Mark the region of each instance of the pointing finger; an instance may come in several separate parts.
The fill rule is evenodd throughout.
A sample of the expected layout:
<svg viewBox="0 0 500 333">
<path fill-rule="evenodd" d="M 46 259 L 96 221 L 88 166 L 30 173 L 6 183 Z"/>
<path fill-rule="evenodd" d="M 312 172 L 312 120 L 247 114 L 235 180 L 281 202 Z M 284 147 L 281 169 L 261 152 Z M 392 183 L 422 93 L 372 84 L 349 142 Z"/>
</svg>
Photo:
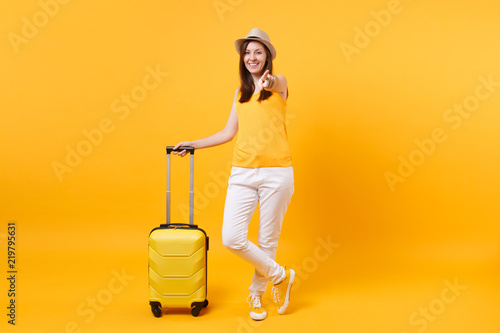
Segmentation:
<svg viewBox="0 0 500 333">
<path fill-rule="evenodd" d="M 266 80 L 267 77 L 269 73 L 269 70 L 266 70 L 264 74 L 262 75 L 261 79 L 262 81 Z"/>
</svg>

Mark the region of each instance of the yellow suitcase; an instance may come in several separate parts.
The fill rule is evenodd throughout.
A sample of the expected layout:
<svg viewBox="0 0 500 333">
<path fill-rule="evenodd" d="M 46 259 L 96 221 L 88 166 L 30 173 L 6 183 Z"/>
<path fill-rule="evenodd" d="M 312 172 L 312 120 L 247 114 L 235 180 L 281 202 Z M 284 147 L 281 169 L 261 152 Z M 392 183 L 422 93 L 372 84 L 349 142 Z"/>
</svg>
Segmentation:
<svg viewBox="0 0 500 333">
<path fill-rule="evenodd" d="M 163 313 L 162 308 L 191 308 L 192 316 L 198 316 L 202 308 L 208 306 L 207 293 L 207 253 L 209 245 L 209 239 L 204 230 L 193 224 L 193 169 L 194 149 L 189 147 L 191 158 L 190 218 L 190 224 L 176 224 L 170 223 L 170 153 L 173 147 L 167 147 L 167 223 L 153 229 L 149 236 L 149 298 L 151 309 L 155 317 L 161 317 Z M 180 147 L 183 149 L 188 147 Z"/>
</svg>

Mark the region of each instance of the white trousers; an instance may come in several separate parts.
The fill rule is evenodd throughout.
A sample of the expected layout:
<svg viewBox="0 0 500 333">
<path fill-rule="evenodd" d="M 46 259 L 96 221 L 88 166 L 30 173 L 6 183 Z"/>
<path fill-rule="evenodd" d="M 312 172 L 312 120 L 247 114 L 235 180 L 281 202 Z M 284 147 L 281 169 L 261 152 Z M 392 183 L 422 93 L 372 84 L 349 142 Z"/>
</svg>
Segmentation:
<svg viewBox="0 0 500 333">
<path fill-rule="evenodd" d="M 268 281 L 274 284 L 279 282 L 285 278 L 285 269 L 276 263 L 275 258 L 283 219 L 294 190 L 293 167 L 284 167 L 248 168 L 232 167 L 225 203 L 222 236 L 224 246 L 255 267 L 255 271 L 250 288 L 251 293 L 261 295 L 265 292 Z M 259 202 L 258 247 L 247 239 L 249 224 L 256 207 Z"/>
</svg>

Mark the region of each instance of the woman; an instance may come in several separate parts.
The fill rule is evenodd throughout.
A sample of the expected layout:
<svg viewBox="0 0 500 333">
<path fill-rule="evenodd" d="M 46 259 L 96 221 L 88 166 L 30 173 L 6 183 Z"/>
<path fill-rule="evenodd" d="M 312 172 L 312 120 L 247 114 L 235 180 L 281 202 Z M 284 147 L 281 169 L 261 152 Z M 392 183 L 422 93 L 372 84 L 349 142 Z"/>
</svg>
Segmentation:
<svg viewBox="0 0 500 333">
<path fill-rule="evenodd" d="M 259 29 L 252 29 L 246 37 L 235 41 L 235 46 L 240 56 L 239 69 L 241 86 L 236 90 L 231 111 L 224 129 L 208 137 L 192 141 L 184 141 L 177 144 L 174 150 L 181 146 L 190 146 L 197 149 L 215 146 L 231 141 L 239 130 L 233 156 L 233 164 L 226 197 L 222 233 L 224 246 L 237 255 L 254 266 L 255 271 L 250 288 L 250 295 L 247 300 L 251 308 L 250 315 L 253 320 L 263 320 L 268 316 L 260 301 L 269 281 L 273 284 L 273 297 L 278 313 L 284 314 L 289 304 L 291 288 L 294 280 L 295 272 L 277 264 L 275 258 L 283 218 L 294 190 L 294 180 L 285 124 L 286 116 L 286 101 L 288 96 L 287 81 L 283 75 L 272 75 L 272 61 L 276 56 L 276 52 L 267 34 Z M 259 214 L 258 246 L 247 240 L 249 223 L 258 202 Z M 186 156 L 186 150 L 173 152 L 181 156 Z"/>
</svg>

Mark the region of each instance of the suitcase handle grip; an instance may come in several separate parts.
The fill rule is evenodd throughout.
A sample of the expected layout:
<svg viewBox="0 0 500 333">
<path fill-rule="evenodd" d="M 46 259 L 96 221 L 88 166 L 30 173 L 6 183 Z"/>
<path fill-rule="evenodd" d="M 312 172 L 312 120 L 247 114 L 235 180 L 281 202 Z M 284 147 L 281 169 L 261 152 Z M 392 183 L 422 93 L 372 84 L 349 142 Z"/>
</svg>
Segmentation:
<svg viewBox="0 0 500 333">
<path fill-rule="evenodd" d="M 160 227 L 167 227 L 165 228 L 176 227 L 193 229 L 197 229 L 198 227 L 198 225 L 191 224 L 177 223 L 170 223 L 166 224 L 161 224 Z"/>
<path fill-rule="evenodd" d="M 193 154 L 194 154 L 195 149 L 194 147 L 186 146 L 180 146 L 175 151 L 180 151 L 185 150 L 190 153 Z M 174 150 L 174 146 L 167 146 L 166 149 L 167 154 L 169 154 Z"/>
</svg>

